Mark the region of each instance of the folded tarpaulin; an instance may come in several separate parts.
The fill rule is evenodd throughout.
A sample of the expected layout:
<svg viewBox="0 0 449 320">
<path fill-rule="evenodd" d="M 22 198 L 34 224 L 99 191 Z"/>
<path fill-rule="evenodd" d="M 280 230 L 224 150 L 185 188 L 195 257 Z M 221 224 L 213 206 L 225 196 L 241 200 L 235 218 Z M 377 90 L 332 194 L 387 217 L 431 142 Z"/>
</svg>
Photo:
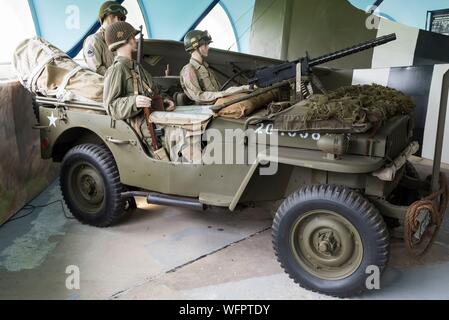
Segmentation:
<svg viewBox="0 0 449 320">
<path fill-rule="evenodd" d="M 23 86 L 33 93 L 50 97 L 55 97 L 62 102 L 69 101 L 98 102 L 102 102 L 103 98 L 104 77 L 80 66 L 62 51 L 45 40 L 40 38 L 35 37 L 24 41 L 18 46 L 14 53 L 13 64 L 17 76 Z"/>
</svg>

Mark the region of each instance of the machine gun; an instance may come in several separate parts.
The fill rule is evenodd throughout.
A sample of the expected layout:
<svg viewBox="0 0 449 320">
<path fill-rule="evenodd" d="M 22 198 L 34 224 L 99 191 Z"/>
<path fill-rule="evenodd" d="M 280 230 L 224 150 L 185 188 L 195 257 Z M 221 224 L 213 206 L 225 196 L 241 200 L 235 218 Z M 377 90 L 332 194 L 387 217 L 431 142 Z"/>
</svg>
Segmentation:
<svg viewBox="0 0 449 320">
<path fill-rule="evenodd" d="M 306 76 L 310 75 L 312 71 L 312 67 L 316 66 L 348 56 L 363 51 L 388 43 L 397 39 L 396 35 L 395 33 L 380 37 L 374 40 L 362 43 L 330 54 L 324 55 L 314 59 L 310 58 L 308 53 L 305 54 L 307 56 L 294 61 L 272 66 L 266 67 L 256 70 L 255 77 L 249 80 L 249 84 L 254 84 L 261 88 L 265 88 L 289 79 L 297 78 L 297 64 L 301 62 L 301 75 Z"/>
<path fill-rule="evenodd" d="M 247 96 L 234 99 L 223 104 L 211 107 L 212 111 L 217 112 L 229 106 L 251 98 L 259 96 L 270 91 L 293 83 L 298 74 L 297 65 L 301 63 L 301 76 L 309 76 L 312 72 L 312 67 L 317 66 L 332 61 L 360 52 L 388 43 L 397 39 L 396 34 L 392 34 L 383 36 L 371 41 L 365 42 L 352 47 L 328 54 L 311 60 L 307 52 L 306 57 L 304 57 L 294 61 L 272 66 L 266 67 L 256 70 L 254 78 L 249 80 L 249 85 L 257 85 L 259 89 Z"/>
</svg>

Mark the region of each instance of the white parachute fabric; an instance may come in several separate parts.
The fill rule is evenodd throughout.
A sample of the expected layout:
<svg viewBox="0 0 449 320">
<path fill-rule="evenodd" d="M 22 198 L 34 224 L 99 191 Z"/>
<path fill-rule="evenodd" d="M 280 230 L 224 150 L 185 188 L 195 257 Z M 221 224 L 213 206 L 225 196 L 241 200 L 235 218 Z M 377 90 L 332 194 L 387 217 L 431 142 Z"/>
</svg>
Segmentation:
<svg viewBox="0 0 449 320">
<path fill-rule="evenodd" d="M 23 41 L 16 49 L 13 58 L 13 65 L 17 76 L 22 85 L 32 93 L 56 98 L 62 102 L 70 101 L 97 102 L 102 102 L 103 98 L 104 77 L 86 68 L 81 67 L 62 51 L 45 40 L 37 37 Z"/>
</svg>

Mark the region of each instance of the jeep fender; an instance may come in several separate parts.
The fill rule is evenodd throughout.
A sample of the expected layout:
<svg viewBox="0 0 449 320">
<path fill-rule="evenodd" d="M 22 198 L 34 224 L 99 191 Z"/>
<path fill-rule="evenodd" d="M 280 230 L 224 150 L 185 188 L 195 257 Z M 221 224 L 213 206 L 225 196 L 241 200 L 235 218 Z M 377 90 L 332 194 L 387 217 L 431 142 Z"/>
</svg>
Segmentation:
<svg viewBox="0 0 449 320">
<path fill-rule="evenodd" d="M 369 174 L 378 170 L 385 164 L 384 159 L 375 157 L 366 157 L 354 155 L 344 155 L 338 159 L 334 160 L 328 159 L 322 151 L 301 149 L 285 148 L 279 147 L 276 154 L 259 153 L 256 160 L 251 166 L 247 174 L 234 196 L 229 206 L 230 211 L 234 211 L 247 187 L 252 177 L 257 174 L 257 169 L 266 164 L 281 164 L 312 169 L 320 171 L 333 172 L 347 174 Z"/>
</svg>

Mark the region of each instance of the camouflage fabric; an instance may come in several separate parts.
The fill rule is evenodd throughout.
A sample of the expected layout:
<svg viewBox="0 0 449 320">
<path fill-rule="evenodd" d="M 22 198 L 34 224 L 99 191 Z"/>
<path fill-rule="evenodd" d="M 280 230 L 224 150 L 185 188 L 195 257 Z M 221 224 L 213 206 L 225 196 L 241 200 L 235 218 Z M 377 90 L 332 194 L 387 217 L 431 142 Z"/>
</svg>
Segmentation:
<svg viewBox="0 0 449 320">
<path fill-rule="evenodd" d="M 274 130 L 278 130 L 290 132 L 295 131 L 312 131 L 342 132 L 340 131 L 364 132 L 368 130 L 373 126 L 378 126 L 384 121 L 395 116 L 408 114 L 414 111 L 415 106 L 412 100 L 407 96 L 397 90 L 373 84 L 375 85 L 368 85 L 343 87 L 333 92 L 323 95 L 314 95 L 289 109 L 275 116 Z"/>
<path fill-rule="evenodd" d="M 142 94 L 135 85 L 135 79 L 138 77 L 134 71 L 136 62 L 123 57 L 118 56 L 111 67 L 107 71 L 105 76 L 104 99 L 104 106 L 110 116 L 115 120 L 126 120 L 136 131 L 151 151 L 151 135 L 148 129 L 142 110 L 137 108 L 136 103 L 136 98 L 138 94 Z M 140 66 L 140 70 L 144 83 L 153 90 L 152 94 L 159 95 L 159 88 L 153 82 L 150 74 Z"/>
<path fill-rule="evenodd" d="M 85 41 L 83 47 L 83 53 L 84 59 L 89 68 L 93 71 L 101 75 L 105 75 L 107 69 L 111 66 L 114 61 L 115 55 L 109 50 L 105 40 L 105 31 L 102 27 L 98 32 L 94 34 L 89 36 Z"/>
<path fill-rule="evenodd" d="M 284 101 L 280 102 L 273 102 L 268 105 L 267 109 L 267 113 L 269 116 L 278 114 L 279 113 L 291 107 L 293 105 L 289 102 L 287 101 Z"/>
</svg>

